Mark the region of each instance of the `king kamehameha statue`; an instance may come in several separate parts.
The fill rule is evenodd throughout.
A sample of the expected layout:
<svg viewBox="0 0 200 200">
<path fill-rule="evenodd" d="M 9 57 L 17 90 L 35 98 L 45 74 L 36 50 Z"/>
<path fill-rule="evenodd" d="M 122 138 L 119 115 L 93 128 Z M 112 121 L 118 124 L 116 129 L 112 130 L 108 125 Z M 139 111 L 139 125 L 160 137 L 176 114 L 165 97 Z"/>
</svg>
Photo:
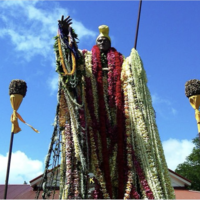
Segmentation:
<svg viewBox="0 0 200 200">
<path fill-rule="evenodd" d="M 109 27 L 104 25 L 99 27 L 100 33 L 96 40 L 96 44 L 91 51 L 83 50 L 79 51 L 76 42 L 77 36 L 71 25 L 71 20 L 68 16 L 65 20 L 63 16 L 58 25 L 58 34 L 56 38 L 55 49 L 57 61 L 57 71 L 59 74 L 59 84 L 57 118 L 57 128 L 59 125 L 59 132 L 62 138 L 62 144 L 60 170 L 60 180 L 59 184 L 60 192 L 60 198 L 65 199 L 163 199 L 175 199 L 174 191 L 171 185 L 167 166 L 164 155 L 155 120 L 155 113 L 153 108 L 150 94 L 147 85 L 147 78 L 140 58 L 136 50 L 132 49 L 130 56 L 125 59 L 115 48 L 111 47 L 111 40 L 109 36 Z"/>
</svg>

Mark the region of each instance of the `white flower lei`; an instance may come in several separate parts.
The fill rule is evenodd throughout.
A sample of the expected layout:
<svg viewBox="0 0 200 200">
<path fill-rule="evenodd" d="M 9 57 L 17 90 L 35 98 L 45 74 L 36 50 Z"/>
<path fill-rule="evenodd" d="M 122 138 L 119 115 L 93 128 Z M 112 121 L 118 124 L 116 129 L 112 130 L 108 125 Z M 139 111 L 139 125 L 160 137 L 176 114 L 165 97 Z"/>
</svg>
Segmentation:
<svg viewBox="0 0 200 200">
<path fill-rule="evenodd" d="M 93 95 L 94 101 L 94 110 L 97 121 L 99 121 L 98 112 L 98 98 L 97 89 L 96 80 L 93 74 L 92 73 L 92 53 L 91 51 L 87 51 L 85 54 L 85 65 L 86 73 L 86 77 L 91 78 L 91 82 Z"/>
<path fill-rule="evenodd" d="M 147 81 L 146 74 L 143 68 L 141 60 L 136 50 L 133 49 L 130 56 L 126 60 L 123 65 L 121 78 L 123 83 L 126 88 L 129 102 L 129 113 L 131 122 L 131 130 L 134 130 L 134 137 L 132 134 L 132 139 L 133 145 L 136 149 L 136 153 L 140 161 L 140 163 L 145 173 L 146 179 L 153 193 L 155 199 L 165 198 L 174 198 L 173 188 L 169 184 L 169 178 L 168 171 L 157 129 L 156 124 L 154 117 L 154 111 L 152 106 L 151 97 L 148 89 L 146 85 Z M 157 178 L 160 177 L 161 181 Z M 156 148 L 156 150 L 153 149 Z"/>
</svg>

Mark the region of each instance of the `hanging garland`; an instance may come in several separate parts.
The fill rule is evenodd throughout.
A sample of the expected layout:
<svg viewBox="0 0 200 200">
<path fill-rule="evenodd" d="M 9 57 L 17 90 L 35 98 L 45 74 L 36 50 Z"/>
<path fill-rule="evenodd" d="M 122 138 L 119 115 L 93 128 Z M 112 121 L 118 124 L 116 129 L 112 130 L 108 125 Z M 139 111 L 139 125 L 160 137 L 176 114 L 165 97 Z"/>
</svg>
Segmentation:
<svg viewBox="0 0 200 200">
<path fill-rule="evenodd" d="M 98 104 L 99 106 L 99 119 L 100 125 L 99 130 L 101 138 L 102 153 L 103 163 L 104 172 L 105 176 L 106 186 L 108 192 L 110 196 L 111 199 L 112 197 L 112 190 L 110 174 L 109 161 L 107 147 L 106 131 L 106 127 L 105 116 L 106 118 L 105 109 L 105 105 L 104 101 L 103 97 L 102 99 L 99 98 Z M 97 89 L 99 96 L 102 97 L 104 96 L 103 91 L 103 90 L 102 69 L 100 53 L 98 46 L 94 46 L 92 49 L 92 54 L 93 72 L 95 77 L 96 75 L 97 81 Z"/>
<path fill-rule="evenodd" d="M 138 165 L 138 170 L 137 175 L 141 174 L 142 180 L 145 176 L 146 181 L 142 181 L 142 183 L 145 193 L 143 193 L 144 197 L 146 196 L 153 197 L 157 199 L 165 198 L 169 199 L 174 198 L 174 192 L 172 187 L 170 183 L 170 180 L 166 163 L 164 156 L 163 151 L 155 121 L 154 112 L 152 105 L 149 91 L 146 85 L 147 81 L 145 72 L 142 65 L 142 62 L 136 50 L 133 49 L 130 56 L 123 64 L 122 76 L 121 77 L 123 84 L 123 88 L 126 88 L 127 92 L 128 101 L 129 109 L 128 111 L 131 122 L 131 130 L 134 130 L 132 144 L 136 152 L 133 155 L 133 160 L 136 166 Z M 139 163 L 134 160 L 134 158 L 138 157 Z M 149 186 L 144 186 L 148 183 Z"/>
<path fill-rule="evenodd" d="M 66 156 L 67 163 L 66 174 L 68 182 L 66 184 L 63 198 L 76 198 L 83 197 L 86 193 L 88 180 L 81 178 L 82 170 L 86 174 L 90 172 L 94 173 L 95 190 L 92 192 L 94 199 L 99 198 L 99 193 L 104 198 L 137 199 L 140 198 L 156 199 L 165 198 L 174 198 L 173 189 L 171 186 L 167 168 L 154 117 L 154 112 L 151 101 L 150 94 L 146 85 L 147 79 L 140 59 L 136 51 L 133 49 L 130 57 L 124 61 L 122 56 L 112 47 L 106 54 L 102 54 L 96 45 L 92 48 L 92 52 L 84 51 L 81 54 L 85 64 L 75 70 L 80 70 L 83 75 L 81 81 L 75 90 L 65 85 L 64 81 L 62 81 L 64 92 L 70 115 L 69 135 L 64 136 L 70 140 L 68 146 L 73 144 L 73 148 L 66 148 L 67 155 Z M 81 161 L 81 166 L 79 169 L 75 166 Z M 74 156 L 75 160 L 71 161 L 67 158 L 71 158 Z M 83 129 L 83 136 L 78 132 Z M 105 72 L 106 68 L 108 68 L 108 72 Z M 61 80 L 65 80 L 64 76 Z M 69 168 L 72 164 L 73 168 Z"/>
<path fill-rule="evenodd" d="M 61 45 L 61 39 L 59 35 L 58 36 L 57 38 L 58 42 L 58 48 L 60 57 L 60 61 L 62 66 L 62 68 L 64 72 L 63 76 L 64 74 L 64 76 L 67 75 L 73 75 L 75 73 L 76 67 L 76 60 L 74 55 L 72 51 L 71 53 L 72 61 L 72 68 L 71 72 L 68 72 L 67 69 L 65 62 L 66 59 L 64 59 Z"/>
</svg>

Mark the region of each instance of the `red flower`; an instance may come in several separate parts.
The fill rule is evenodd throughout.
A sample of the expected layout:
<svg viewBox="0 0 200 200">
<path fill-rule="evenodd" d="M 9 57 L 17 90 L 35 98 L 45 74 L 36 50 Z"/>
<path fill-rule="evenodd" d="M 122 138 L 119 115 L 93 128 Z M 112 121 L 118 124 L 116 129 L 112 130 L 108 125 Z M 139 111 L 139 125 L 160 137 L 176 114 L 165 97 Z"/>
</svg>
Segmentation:
<svg viewBox="0 0 200 200">
<path fill-rule="evenodd" d="M 105 109 L 106 111 L 105 105 L 104 98 L 98 98 L 99 110 L 99 129 L 101 140 L 103 164 L 103 168 L 105 177 L 107 191 L 108 191 L 110 198 L 112 198 L 112 189 L 110 173 L 109 162 L 108 152 L 107 148 L 106 129 L 106 122 L 105 117 L 106 119 L 106 114 Z M 99 97 L 103 97 L 104 96 L 103 89 L 102 70 L 101 60 L 99 47 L 95 45 L 92 49 L 92 62 L 93 66 L 92 70 L 97 79 L 97 92 L 99 95 Z"/>
<path fill-rule="evenodd" d="M 132 151 L 132 155 L 134 166 L 135 164 L 136 171 L 138 175 L 141 185 L 142 185 L 147 197 L 149 198 L 147 199 L 154 199 L 153 193 L 152 192 L 150 188 L 146 179 L 145 178 L 144 173 L 138 161 L 137 162 L 137 158 L 133 150 Z"/>
<path fill-rule="evenodd" d="M 117 115 L 117 127 L 111 127 L 111 123 L 109 122 L 108 117 L 106 111 L 105 103 L 104 96 L 102 69 L 101 57 L 99 48 L 95 45 L 92 49 L 92 74 L 96 77 L 97 85 L 97 92 L 99 97 L 98 100 L 98 105 L 99 123 L 98 123 L 94 113 L 94 98 L 92 92 L 92 85 L 90 78 L 86 78 L 86 95 L 87 103 L 92 120 L 92 128 L 93 126 L 95 144 L 98 148 L 97 142 L 98 140 L 96 132 L 98 129 L 101 138 L 102 156 L 103 160 L 102 167 L 104 174 L 106 184 L 106 188 L 111 199 L 112 197 L 112 189 L 110 173 L 109 159 L 109 155 L 113 150 L 114 144 L 118 143 L 117 144 L 118 148 L 117 152 L 118 174 L 118 198 L 122 199 L 124 194 L 124 183 L 126 180 L 126 169 L 125 165 L 127 165 L 126 161 L 124 162 L 126 152 L 125 145 L 125 126 L 124 105 L 123 94 L 121 86 L 121 78 L 120 80 L 121 72 L 121 68 L 123 60 L 122 55 L 113 48 L 111 48 L 107 54 L 108 66 L 109 69 L 108 74 L 108 102 L 110 107 L 115 107 Z M 107 136 L 111 139 L 111 143 L 108 151 L 107 140 Z"/>
</svg>

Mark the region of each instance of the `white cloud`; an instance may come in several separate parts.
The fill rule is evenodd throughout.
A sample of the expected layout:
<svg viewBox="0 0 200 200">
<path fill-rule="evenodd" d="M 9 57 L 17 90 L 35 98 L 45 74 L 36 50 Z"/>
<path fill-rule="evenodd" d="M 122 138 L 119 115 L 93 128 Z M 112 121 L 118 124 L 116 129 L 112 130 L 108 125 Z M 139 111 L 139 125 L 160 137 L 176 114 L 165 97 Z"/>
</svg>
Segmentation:
<svg viewBox="0 0 200 200">
<path fill-rule="evenodd" d="M 179 112 L 173 107 L 173 103 L 168 99 L 165 98 L 165 99 L 161 97 L 156 94 L 152 94 L 152 102 L 154 107 L 157 113 L 158 112 L 162 117 L 166 118 L 166 116 L 170 114 L 175 115 Z M 167 115 L 165 114 L 168 113 Z"/>
<path fill-rule="evenodd" d="M 19 51 L 24 53 L 24 58 L 26 58 L 26 60 L 30 60 L 32 56 L 38 54 L 46 57 L 50 51 L 53 51 L 50 45 L 45 45 L 47 44 L 47 40 L 42 36 L 26 35 L 20 34 L 20 32 L 17 32 L 11 29 L 4 29 L 0 34 L 0 36 L 6 36 L 4 35 L 10 36 L 10 38 L 15 47 L 15 50 Z"/>
<path fill-rule="evenodd" d="M 163 142 L 163 147 L 165 155 L 165 156 L 167 163 L 169 169 L 174 170 L 175 170 L 177 166 L 185 161 L 187 156 L 188 156 L 192 153 L 192 149 L 193 149 L 195 145 L 189 140 L 182 140 L 174 139 L 170 138 L 170 139 Z"/>
<path fill-rule="evenodd" d="M 76 31 L 80 40 L 81 39 L 84 37 L 89 38 L 89 37 L 92 38 L 90 37 L 94 38 L 96 35 L 96 33 L 95 32 L 90 30 L 85 27 L 84 26 L 82 23 L 75 20 L 73 20 L 73 27 Z"/>
<path fill-rule="evenodd" d="M 52 1 L 48 4 L 43 1 L 21 0 L 23 1 L 14 0 L 2 1 L 0 5 L 1 12 L 0 15 L 0 21 L 1 25 L 0 30 L 0 40 L 2 37 L 3 40 L 12 44 L 14 48 L 13 48 L 17 53 L 13 54 L 18 58 L 20 58 L 20 61 L 28 61 L 32 60 L 34 56 L 43 56 L 44 60 L 50 63 L 55 63 L 55 57 L 53 49 L 53 45 L 54 41 L 53 38 L 57 33 L 57 20 L 60 19 L 63 14 L 66 16 L 69 14 L 67 8 L 62 8 L 57 1 L 57 3 Z M 73 20 L 73 27 L 78 35 L 79 39 L 83 40 L 84 42 L 91 41 L 91 38 L 94 39 L 97 33 L 87 28 L 80 22 L 74 19 Z M 49 79 L 48 83 L 49 88 L 51 88 L 51 96 L 57 89 L 57 80 L 56 76 Z M 48 5 L 51 4 L 51 6 Z"/>
<path fill-rule="evenodd" d="M 48 83 L 49 86 L 51 90 L 51 95 L 53 95 L 56 91 L 57 93 L 58 87 L 58 74 L 55 74 L 53 77 L 49 78 Z"/>
<path fill-rule="evenodd" d="M 27 2 L 24 0 L 6 0 L 1 2 L 1 7 L 6 8 L 6 7 L 15 6 L 24 6 Z M 34 3 L 33 4 L 37 2 L 38 1 L 33 1 L 30 3 Z"/>
<path fill-rule="evenodd" d="M 68 10 L 60 7 L 58 3 L 50 2 L 52 4 L 51 8 L 45 9 L 43 7 L 44 2 L 40 1 L 3 1 L 0 5 L 3 14 L 0 14 L 0 23 L 2 20 L 2 26 L 0 33 L 0 37 L 5 38 L 5 37 L 9 38 L 17 51 L 22 53 L 24 59 L 30 60 L 33 56 L 37 55 L 41 55 L 47 58 L 52 55 L 53 51 L 53 42 L 54 42 L 52 38 L 56 35 L 57 31 L 57 21 L 63 14 L 68 15 Z M 96 33 L 88 29 L 80 22 L 73 20 L 73 26 L 77 33 L 80 39 L 82 38 L 89 39 L 88 36 L 95 38 Z"/>
<path fill-rule="evenodd" d="M 177 114 L 177 110 L 175 108 L 171 108 L 171 111 L 173 115 L 176 115 Z"/>
<path fill-rule="evenodd" d="M 171 102 L 169 100 L 161 98 L 161 97 L 156 94 L 153 94 L 152 96 L 152 100 L 154 104 L 158 104 L 163 103 L 167 105 L 171 105 Z"/>
<path fill-rule="evenodd" d="M 27 183 L 39 175 L 43 173 L 43 165 L 41 161 L 37 160 L 33 160 L 30 158 L 28 158 L 26 154 L 20 151 L 15 151 L 17 152 L 12 153 L 11 162 L 10 172 L 9 179 L 9 184 L 23 184 L 25 180 Z M 0 184 L 5 184 L 6 170 L 7 168 L 8 154 L 5 156 L 0 154 L 0 164 L 1 162 L 0 169 Z"/>
</svg>

